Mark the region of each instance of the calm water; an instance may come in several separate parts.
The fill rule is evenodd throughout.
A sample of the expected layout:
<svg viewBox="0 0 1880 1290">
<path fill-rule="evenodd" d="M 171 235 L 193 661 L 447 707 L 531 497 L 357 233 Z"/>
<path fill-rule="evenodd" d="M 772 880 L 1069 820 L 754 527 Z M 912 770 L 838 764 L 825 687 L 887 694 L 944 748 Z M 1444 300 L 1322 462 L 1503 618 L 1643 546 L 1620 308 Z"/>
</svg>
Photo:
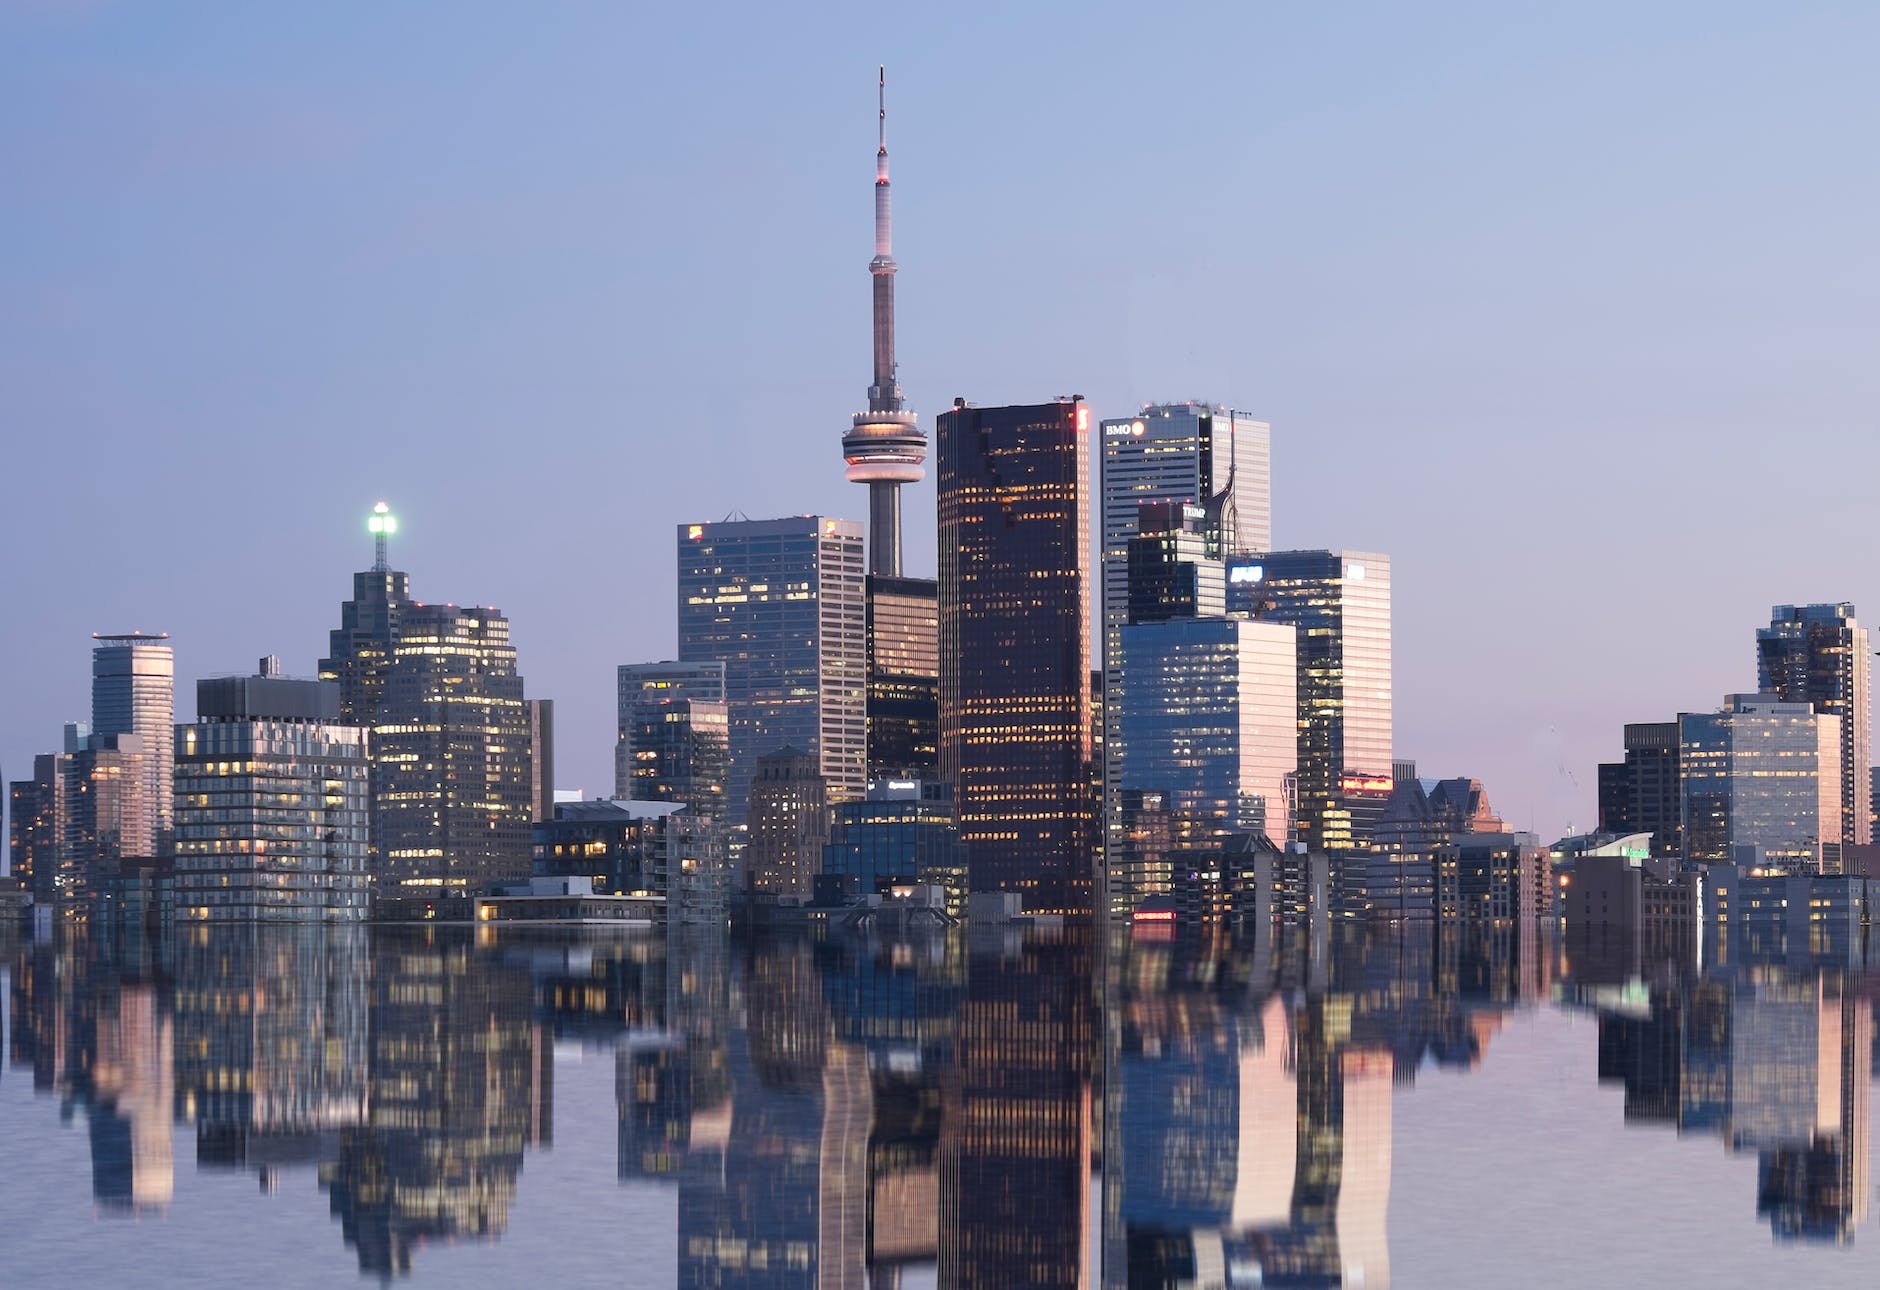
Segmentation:
<svg viewBox="0 0 1880 1290">
<path fill-rule="evenodd" d="M 1557 944 L 1553 937 L 1377 931 L 1239 946 L 958 930 L 898 941 L 859 936 L 670 943 L 662 936 L 566 941 L 443 929 L 0 943 L 6 1058 L 0 1093 L 0 1286 L 351 1286 L 367 1278 L 450 1286 L 802 1287 L 1308 1285 L 1312 1286 L 1871 1285 L 1880 1269 L 1869 1125 L 1878 975 L 1838 962 Z"/>
</svg>

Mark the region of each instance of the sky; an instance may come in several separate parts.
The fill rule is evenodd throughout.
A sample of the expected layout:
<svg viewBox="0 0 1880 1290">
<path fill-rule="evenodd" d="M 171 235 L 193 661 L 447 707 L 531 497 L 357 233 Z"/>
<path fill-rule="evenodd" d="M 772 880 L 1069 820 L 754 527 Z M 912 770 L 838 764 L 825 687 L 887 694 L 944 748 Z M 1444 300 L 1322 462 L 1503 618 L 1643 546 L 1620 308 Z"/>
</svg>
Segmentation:
<svg viewBox="0 0 1880 1290">
<path fill-rule="evenodd" d="M 1550 836 L 1594 823 L 1595 763 L 1618 758 L 1622 723 L 1704 710 L 1755 684 L 1754 631 L 1775 603 L 1848 600 L 1880 620 L 1870 533 L 1880 381 L 1880 171 L 1872 162 L 1880 7 L 1825 3 L 852 5 L 384 4 L 249 5 L 18 0 L 0 7 L 0 523 L 8 613 L 0 643 L 0 768 L 14 778 L 87 712 L 91 631 L 169 630 L 178 655 L 178 719 L 192 717 L 194 677 L 248 670 L 266 653 L 310 675 L 371 547 L 364 516 L 383 497 L 402 518 L 393 553 L 418 598 L 498 605 L 510 616 L 529 695 L 557 701 L 559 786 L 611 791 L 614 665 L 675 654 L 674 525 L 736 513 L 866 515 L 864 490 L 843 480 L 839 436 L 866 396 L 876 64 L 888 64 L 901 383 L 925 425 L 957 395 L 988 406 L 1083 393 L 1099 417 L 1190 397 L 1229 404 L 1272 422 L 1276 545 L 1381 550 L 1393 558 L 1397 752 L 1428 774 L 1477 776 L 1508 823 Z M 934 569 L 932 479 L 906 498 L 909 573 Z"/>
</svg>

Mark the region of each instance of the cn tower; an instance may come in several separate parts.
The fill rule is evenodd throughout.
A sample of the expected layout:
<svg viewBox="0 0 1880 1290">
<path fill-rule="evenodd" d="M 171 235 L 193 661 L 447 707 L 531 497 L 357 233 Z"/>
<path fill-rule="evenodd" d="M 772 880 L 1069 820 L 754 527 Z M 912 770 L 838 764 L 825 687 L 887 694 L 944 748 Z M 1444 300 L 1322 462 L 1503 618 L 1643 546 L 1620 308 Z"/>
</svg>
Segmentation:
<svg viewBox="0 0 1880 1290">
<path fill-rule="evenodd" d="M 873 344 L 873 380 L 868 391 L 868 411 L 855 415 L 842 443 L 849 481 L 864 483 L 869 487 L 868 574 L 901 577 L 900 487 L 923 479 L 927 441 L 914 412 L 904 409 L 897 377 L 894 324 L 894 276 L 898 268 L 891 254 L 891 205 L 888 154 L 885 138 L 885 66 L 878 74 L 878 144 L 875 185 L 875 254 L 869 264 L 872 286 Z"/>
</svg>

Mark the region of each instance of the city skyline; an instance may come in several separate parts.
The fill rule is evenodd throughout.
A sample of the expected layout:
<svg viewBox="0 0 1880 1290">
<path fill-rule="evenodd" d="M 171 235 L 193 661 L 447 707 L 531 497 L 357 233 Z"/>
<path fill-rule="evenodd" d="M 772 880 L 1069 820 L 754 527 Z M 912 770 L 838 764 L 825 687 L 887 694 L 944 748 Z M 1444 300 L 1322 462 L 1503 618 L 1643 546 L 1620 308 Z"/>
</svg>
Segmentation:
<svg viewBox="0 0 1880 1290">
<path fill-rule="evenodd" d="M 839 35 L 814 60 L 769 60 L 763 16 L 719 60 L 694 60 L 684 98 L 704 108 L 655 132 L 632 165 L 603 136 L 672 82 L 624 85 L 587 60 L 609 33 L 560 16 L 524 34 L 471 7 L 443 39 L 466 66 L 501 41 L 519 79 L 559 77 L 560 96 L 479 98 L 454 64 L 425 92 L 400 84 L 386 53 L 342 73 L 358 25 L 308 33 L 287 17 L 224 18 L 207 67 L 190 51 L 193 23 L 118 14 L 141 42 L 119 47 L 97 15 L 33 9 L 0 17 L 16 95 L 61 112 L 15 114 L 0 143 L 36 200 L 0 217 L 14 247 L 15 290 L 0 315 L 8 421 L 36 429 L 14 463 L 21 501 L 0 521 L 10 552 L 50 529 L 78 544 L 78 561 L 14 562 L 29 625 L 0 645 L 13 685 L 0 698 L 0 764 L 15 778 L 85 709 L 73 642 L 120 625 L 173 633 L 180 687 L 273 652 L 306 676 L 364 541 L 355 517 L 382 493 L 407 517 L 400 566 L 506 608 L 534 691 L 558 701 L 564 785 L 603 792 L 611 779 L 612 667 L 668 655 L 669 626 L 614 608 L 597 623 L 572 611 L 562 588 L 640 564 L 634 599 L 668 600 L 657 548 L 668 523 L 730 512 L 862 516 L 829 442 L 853 404 L 867 306 L 856 257 L 876 64 L 895 75 L 907 404 L 933 413 L 961 392 L 988 406 L 1080 390 L 1100 418 L 1171 398 L 1228 400 L 1274 426 L 1275 543 L 1389 551 L 1396 576 L 1397 752 L 1439 775 L 1480 775 L 1513 825 L 1553 836 L 1594 822 L 1594 767 L 1617 756 L 1624 722 L 1711 706 L 1755 683 L 1744 635 L 1775 603 L 1876 602 L 1853 481 L 1874 476 L 1864 300 L 1875 271 L 1853 226 L 1874 188 L 1827 125 L 1860 119 L 1849 60 L 1872 19 L 1709 9 L 1702 42 L 1672 13 L 1627 14 L 1623 51 L 1600 15 L 1482 16 L 1462 43 L 1405 15 L 1220 16 L 1218 35 L 1273 60 L 1267 84 L 1202 114 L 1153 95 L 1092 93 L 1070 103 L 960 104 L 943 94 L 957 43 L 914 29 Z M 1802 519 L 1774 531 L 1696 536 L 1660 519 L 1669 499 L 1728 488 L 1769 426 L 1810 434 L 1843 465 Z M 1050 49 L 1106 67 L 1125 49 L 1147 60 L 1208 30 L 1190 18 L 1098 12 L 1077 32 L 1019 21 L 979 55 L 1005 70 Z M 150 533 L 149 490 L 225 485 L 301 442 L 329 443 L 237 540 L 221 507 L 171 513 Z M 1678 570 L 1690 607 L 1672 644 L 1643 653 L 1612 624 L 1648 621 L 1662 593 L 1615 575 L 1636 559 Z M 1243 227 L 1153 196 L 1151 178 L 1212 156 L 1223 200 L 1266 194 Z M 1516 626 L 1494 649 L 1453 655 L 1446 586 L 1459 557 L 1470 560 L 1478 600 Z M 562 500 L 545 521 L 511 523 L 456 499 L 501 481 Z M 932 572 L 932 481 L 907 490 L 907 573 Z M 1068 290 L 1055 302 L 1017 292 L 1009 267 L 1042 251 Z M 700 312 L 728 245 L 746 281 L 735 317 Z M 693 385 L 712 392 L 656 432 L 640 408 Z M 683 220 L 640 199 L 696 182 Z M 1482 509 L 1502 503 L 1513 539 L 1481 543 Z M 754 177 L 779 198 L 756 209 L 725 200 Z M 425 24 L 386 17 L 386 47 L 405 49 Z M 709 458 L 719 476 L 672 486 L 675 471 Z M 1589 79 L 1603 89 L 1590 119 L 1575 107 Z M 994 292 L 1009 317 L 968 311 Z M 100 93 L 70 104 L 73 78 Z M 438 466 L 441 443 L 472 449 Z"/>
</svg>

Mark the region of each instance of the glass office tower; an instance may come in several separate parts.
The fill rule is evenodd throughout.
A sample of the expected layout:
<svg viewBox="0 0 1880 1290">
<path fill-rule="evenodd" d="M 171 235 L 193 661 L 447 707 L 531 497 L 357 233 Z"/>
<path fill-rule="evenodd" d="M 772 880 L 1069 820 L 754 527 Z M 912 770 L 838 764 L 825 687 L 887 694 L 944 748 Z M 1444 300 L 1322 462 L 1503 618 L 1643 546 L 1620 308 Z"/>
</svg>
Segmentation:
<svg viewBox="0 0 1880 1290">
<path fill-rule="evenodd" d="M 687 524 L 677 528 L 679 652 L 682 663 L 722 662 L 729 727 L 726 820 L 733 825 L 744 824 L 757 758 L 788 744 L 813 754 L 835 801 L 859 796 L 866 779 L 866 623 L 862 525 L 817 515 L 769 520 Z"/>
<path fill-rule="evenodd" d="M 1298 755 L 1294 628 L 1284 623 L 1205 617 L 1134 624 L 1124 627 L 1120 656 L 1127 679 L 1120 701 L 1115 764 L 1123 792 L 1160 792 L 1175 843 L 1193 843 L 1235 832 L 1261 833 L 1283 848 L 1290 836 L 1289 790 Z M 1145 876 L 1135 884 L 1137 895 L 1166 890 L 1165 874 L 1161 883 Z"/>
<path fill-rule="evenodd" d="M 1129 546 L 1139 533 L 1142 506 L 1156 502 L 1198 507 L 1201 519 L 1196 527 L 1208 555 L 1218 558 L 1227 552 L 1265 550 L 1271 546 L 1270 426 L 1244 413 L 1199 401 L 1146 405 L 1136 416 L 1104 420 L 1101 426 L 1101 637 L 1099 644 L 1107 725 L 1098 733 L 1105 749 L 1117 747 L 1115 691 L 1122 628 L 1130 619 Z M 1120 824 L 1116 767 L 1107 751 L 1103 768 L 1106 847 L 1118 843 Z"/>
<path fill-rule="evenodd" d="M 937 585 L 935 580 L 871 575 L 867 581 L 868 694 L 867 699 L 869 776 L 932 777 L 938 766 L 938 622 Z"/>
<path fill-rule="evenodd" d="M 198 683 L 198 720 L 175 728 L 177 917 L 197 921 L 360 921 L 368 912 L 369 780 L 365 730 L 339 722 L 339 691 L 336 683 L 289 679 L 266 670 L 257 676 L 204 679 Z"/>
<path fill-rule="evenodd" d="M 1362 848 L 1392 789 L 1392 680 L 1390 563 L 1386 555 L 1349 551 L 1287 551 L 1234 556 L 1228 563 L 1229 611 L 1295 627 L 1298 647 L 1298 790 L 1294 833 L 1314 851 Z"/>
<path fill-rule="evenodd" d="M 1618 834 L 1650 832 L 1652 855 L 1680 857 L 1683 853 L 1682 800 L 1678 722 L 1627 723 L 1624 728 L 1624 762 L 1604 763 L 1599 766 L 1599 814 L 1601 830 Z"/>
<path fill-rule="evenodd" d="M 94 634 L 91 733 L 98 737 L 132 733 L 141 737 L 146 756 L 141 768 L 144 775 L 143 808 L 151 813 L 149 831 L 154 849 L 163 850 L 172 825 L 171 741 L 174 727 L 174 655 L 166 634 L 133 633 L 113 635 Z"/>
<path fill-rule="evenodd" d="M 1871 650 L 1868 630 L 1858 623 L 1852 603 L 1778 606 L 1772 609 L 1770 627 L 1757 630 L 1759 689 L 1788 701 L 1810 703 L 1816 712 L 1837 715 L 1840 719 L 1841 842 L 1865 844 L 1873 839 L 1866 792 L 1870 766 L 1871 706 L 1870 688 Z"/>
<path fill-rule="evenodd" d="M 1745 858 L 1799 871 L 1814 871 L 1823 864 L 1825 842 L 1830 869 L 1837 869 L 1841 830 L 1840 717 L 1816 712 L 1808 702 L 1786 702 L 1768 695 L 1729 695 L 1718 713 L 1684 714 L 1679 719 L 1686 858 L 1707 863 Z"/>
<path fill-rule="evenodd" d="M 1089 664 L 1088 408 L 1070 399 L 1040 405 L 976 408 L 961 402 L 937 419 L 940 660 L 940 776 L 954 784 L 962 840 L 968 848 L 972 890 L 1021 892 L 1027 910 L 1088 913 L 1092 908 L 1091 674 Z"/>
</svg>

